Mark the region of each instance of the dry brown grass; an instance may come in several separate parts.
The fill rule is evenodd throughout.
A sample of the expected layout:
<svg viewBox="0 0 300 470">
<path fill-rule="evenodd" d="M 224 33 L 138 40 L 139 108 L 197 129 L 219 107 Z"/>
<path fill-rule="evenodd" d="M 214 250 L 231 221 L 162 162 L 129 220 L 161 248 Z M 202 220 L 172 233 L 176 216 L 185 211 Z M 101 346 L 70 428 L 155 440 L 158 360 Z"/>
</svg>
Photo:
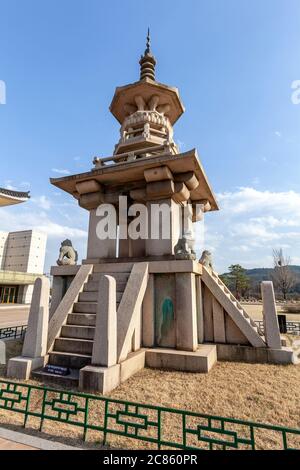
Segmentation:
<svg viewBox="0 0 300 470">
<path fill-rule="evenodd" d="M 300 429 L 300 365 L 292 365 L 284 366 L 276 365 L 218 362 L 208 374 L 185 373 L 145 369 L 141 371 L 107 396 L 113 398 L 148 404 L 179 408 L 196 412 L 265 423 L 275 424 Z M 81 440 L 82 430 L 63 424 L 47 421 L 44 426 L 42 436 L 73 445 L 78 445 L 90 448 L 101 443 L 102 437 L 100 433 L 89 432 L 88 438 L 89 442 L 83 444 Z M 109 443 L 112 447 L 123 448 L 148 448 L 149 445 L 115 436 L 109 436 Z M 0 423 L 13 428 L 20 426 L 22 417 L 14 413 L 0 410 Z M 39 419 L 29 418 L 27 432 L 38 434 Z M 267 440 L 261 441 L 261 447 L 269 449 L 276 447 L 276 437 L 268 436 Z M 171 439 L 176 439 L 176 425 L 170 423 L 168 433 Z M 90 414 L 95 422 L 100 419 L 99 411 L 92 409 Z M 40 398 L 37 397 L 34 406 L 40 407 Z M 300 438 L 296 444 L 300 447 Z M 34 385 L 38 382 L 29 381 Z"/>
<path fill-rule="evenodd" d="M 260 304 L 241 303 L 241 304 L 246 311 L 253 319 L 257 320 L 262 319 L 263 315 L 262 314 L 262 304 Z M 288 312 L 288 314 L 283 305 L 279 305 L 275 308 L 277 309 L 277 314 L 286 314 L 286 319 L 292 321 L 300 321 L 300 317 L 299 313 L 292 312 Z M 298 306 L 297 309 L 299 308 Z"/>
<path fill-rule="evenodd" d="M 282 309 L 284 313 L 295 314 L 300 314 L 300 304 L 298 303 L 296 304 L 289 304 L 282 307 Z"/>
</svg>

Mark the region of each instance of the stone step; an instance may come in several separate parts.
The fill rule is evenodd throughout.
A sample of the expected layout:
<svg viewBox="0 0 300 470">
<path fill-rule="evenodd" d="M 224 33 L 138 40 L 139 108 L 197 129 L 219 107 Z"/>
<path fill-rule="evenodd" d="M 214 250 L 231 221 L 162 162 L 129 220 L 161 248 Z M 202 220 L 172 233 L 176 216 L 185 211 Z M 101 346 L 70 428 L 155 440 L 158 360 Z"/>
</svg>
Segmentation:
<svg viewBox="0 0 300 470">
<path fill-rule="evenodd" d="M 103 264 L 95 264 L 94 267 L 93 272 L 96 273 L 102 273 L 106 274 L 111 273 L 119 273 L 121 272 L 130 273 L 132 269 L 134 263 L 105 263 Z"/>
<path fill-rule="evenodd" d="M 79 295 L 79 299 L 78 299 L 80 303 L 83 302 L 97 302 L 98 300 L 98 292 L 93 292 L 87 291 L 89 292 L 81 292 Z M 121 300 L 123 294 L 124 293 L 117 290 L 116 295 L 116 300 L 119 301 Z"/>
<path fill-rule="evenodd" d="M 92 353 L 93 345 L 93 341 L 91 340 L 82 339 L 66 338 L 62 338 L 60 337 L 55 340 L 53 351 L 56 352 L 68 352 L 77 354 L 91 355 Z"/>
<path fill-rule="evenodd" d="M 94 312 L 84 311 L 80 310 L 80 306 L 83 304 L 80 302 L 79 302 L 77 307 L 76 308 L 74 303 L 73 312 L 71 313 L 77 314 L 86 315 L 84 314 L 94 315 L 96 319 L 96 309 Z M 118 311 L 118 309 L 120 302 L 117 301 L 116 304 L 116 308 Z M 93 305 L 97 306 L 97 304 L 95 303 L 90 303 L 87 305 Z M 75 312 L 74 308 L 77 309 Z M 86 310 L 85 306 L 84 309 L 85 310 Z M 87 304 L 86 302 L 85 304 Z M 70 313 L 69 315 L 71 315 Z"/>
<path fill-rule="evenodd" d="M 74 338 L 83 339 L 94 340 L 95 328 L 94 326 L 90 326 L 74 325 L 67 324 L 67 325 L 62 326 L 61 333 L 60 337 L 65 338 Z"/>
<path fill-rule="evenodd" d="M 124 272 L 116 273 L 107 272 L 105 273 L 94 273 L 91 275 L 89 277 L 88 283 L 91 282 L 99 282 L 100 278 L 103 274 L 106 274 L 111 276 L 115 278 L 116 282 L 121 282 L 119 281 L 126 282 L 127 282 L 130 275 L 129 271 L 128 273 Z"/>
<path fill-rule="evenodd" d="M 90 364 L 92 359 L 91 355 L 78 354 L 63 352 L 58 352 L 54 351 L 49 353 L 49 364 L 58 366 L 67 367 L 75 369 L 80 369 Z"/>
<path fill-rule="evenodd" d="M 88 281 L 84 286 L 83 292 L 98 292 L 99 285 L 99 281 Z M 122 280 L 118 281 L 117 280 L 116 285 L 117 291 L 122 292 L 124 291 L 127 283 L 127 281 L 120 281 Z"/>
<path fill-rule="evenodd" d="M 146 349 L 146 366 L 160 369 L 179 370 L 187 372 L 198 372 L 207 373 L 217 361 L 217 349 L 216 345 L 208 344 L 201 344 L 195 352 L 184 351 L 160 348 Z"/>
<path fill-rule="evenodd" d="M 74 325 L 91 326 L 95 326 L 96 322 L 96 314 L 76 313 L 72 313 L 68 315 L 67 322 L 68 325 Z"/>
<path fill-rule="evenodd" d="M 73 313 L 93 313 L 95 314 L 97 310 L 97 303 L 95 302 L 75 302 L 73 308 Z"/>
<path fill-rule="evenodd" d="M 71 389 L 78 386 L 79 380 L 79 370 L 77 369 L 70 369 L 70 375 L 64 376 L 59 376 L 57 375 L 44 372 L 43 369 L 38 369 L 34 371 L 33 370 L 32 375 L 36 380 L 41 381 L 47 383 L 55 384 L 64 386 L 69 389 Z"/>
</svg>

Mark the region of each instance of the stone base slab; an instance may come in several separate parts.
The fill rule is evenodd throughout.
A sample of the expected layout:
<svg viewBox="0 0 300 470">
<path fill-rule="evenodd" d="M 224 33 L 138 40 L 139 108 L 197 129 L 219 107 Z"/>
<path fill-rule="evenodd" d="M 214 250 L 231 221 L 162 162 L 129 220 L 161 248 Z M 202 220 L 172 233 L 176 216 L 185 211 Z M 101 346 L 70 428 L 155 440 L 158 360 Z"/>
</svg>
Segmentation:
<svg viewBox="0 0 300 470">
<path fill-rule="evenodd" d="M 120 262 L 120 258 L 110 259 L 89 259 L 83 260 L 83 264 L 94 264 L 94 273 L 101 272 L 109 272 L 112 267 L 114 272 L 128 272 L 131 268 L 133 263 L 147 262 L 148 264 L 149 274 L 177 273 L 188 272 L 202 275 L 202 265 L 198 262 L 194 260 L 181 260 L 175 259 L 175 254 L 174 256 L 160 257 L 123 258 Z M 56 271 L 52 271 L 56 276 Z"/>
<path fill-rule="evenodd" d="M 30 379 L 31 372 L 39 368 L 44 367 L 47 361 L 47 356 L 35 358 L 25 357 L 20 356 L 10 359 L 8 362 L 7 377 L 12 378 L 26 380 Z"/>
<path fill-rule="evenodd" d="M 51 270 L 50 274 L 53 276 L 75 276 L 79 270 L 80 269 L 80 265 L 65 265 L 63 266 L 51 266 Z"/>
<path fill-rule="evenodd" d="M 282 347 L 282 349 L 262 348 L 256 348 L 248 346 L 235 345 L 225 344 L 217 344 L 217 354 L 218 360 L 230 361 L 237 362 L 260 363 L 283 364 L 293 364 L 295 360 L 294 357 L 294 351 L 290 348 Z"/>
<path fill-rule="evenodd" d="M 109 392 L 115 388 L 120 384 L 120 365 L 119 364 L 109 367 L 101 367 L 93 366 L 89 365 L 81 369 L 79 375 L 79 389 L 82 391 L 96 392 L 96 391 L 104 394 Z"/>
<path fill-rule="evenodd" d="M 146 366 L 153 368 L 167 369 L 190 372 L 199 372 L 208 373 L 217 360 L 217 350 L 216 345 L 199 345 L 197 351 L 193 352 L 158 348 L 146 350 Z"/>
<path fill-rule="evenodd" d="M 138 350 L 140 351 L 133 352 L 128 355 L 127 359 L 120 364 L 121 368 L 120 373 L 120 379 L 121 383 L 124 382 L 134 374 L 145 367 L 145 350 Z"/>
<path fill-rule="evenodd" d="M 111 391 L 121 384 L 120 383 L 125 381 L 138 371 L 144 368 L 145 364 L 145 350 L 142 349 L 138 351 L 130 353 L 126 359 L 119 364 L 109 367 L 104 367 L 89 365 L 81 369 L 79 375 L 79 390 L 84 391 L 106 393 Z"/>
</svg>

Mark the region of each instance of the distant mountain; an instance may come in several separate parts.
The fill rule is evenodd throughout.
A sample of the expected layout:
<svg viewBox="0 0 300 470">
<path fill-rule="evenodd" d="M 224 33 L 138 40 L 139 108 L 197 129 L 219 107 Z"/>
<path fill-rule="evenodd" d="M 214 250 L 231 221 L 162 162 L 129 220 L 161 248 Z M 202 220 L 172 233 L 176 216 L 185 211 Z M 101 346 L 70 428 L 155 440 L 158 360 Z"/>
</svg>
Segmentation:
<svg viewBox="0 0 300 470">
<path fill-rule="evenodd" d="M 249 277 L 251 281 L 252 287 L 258 286 L 262 281 L 267 280 L 271 280 L 271 276 L 273 269 L 271 268 L 255 268 L 251 269 L 247 269 L 245 270 L 245 274 Z M 299 280 L 292 291 L 293 292 L 295 292 L 300 293 L 300 266 L 296 265 L 291 265 L 290 267 L 291 269 L 296 275 L 299 279 Z M 229 273 L 224 273 L 225 275 Z"/>
<path fill-rule="evenodd" d="M 253 268 L 255 269 L 250 269 L 246 270 L 246 275 L 252 279 L 258 281 L 269 280 L 272 272 L 274 268 Z M 290 268 L 298 277 L 299 275 L 299 282 L 300 280 L 300 266 L 296 265 L 291 265 Z"/>
</svg>

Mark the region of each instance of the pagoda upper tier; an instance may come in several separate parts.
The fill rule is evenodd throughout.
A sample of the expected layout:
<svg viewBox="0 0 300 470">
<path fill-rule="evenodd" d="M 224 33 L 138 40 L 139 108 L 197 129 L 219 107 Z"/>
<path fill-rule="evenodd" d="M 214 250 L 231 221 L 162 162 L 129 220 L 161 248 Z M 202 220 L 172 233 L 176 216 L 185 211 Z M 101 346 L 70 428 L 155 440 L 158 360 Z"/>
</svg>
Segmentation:
<svg viewBox="0 0 300 470">
<path fill-rule="evenodd" d="M 145 148 L 149 148 L 149 153 L 152 154 L 151 148 L 163 145 L 168 145 L 173 154 L 178 154 L 178 149 L 173 139 L 173 126 L 185 110 L 177 88 L 162 84 L 156 81 L 155 76 L 155 70 L 156 60 L 151 51 L 150 46 L 150 36 L 148 31 L 147 43 L 145 52 L 140 61 L 140 80 L 134 83 L 120 87 L 117 87 L 110 107 L 111 112 L 121 125 L 119 142 L 115 147 L 114 154 L 116 155 Z"/>
<path fill-rule="evenodd" d="M 94 158 L 92 171 L 50 180 L 52 184 L 73 195 L 78 201 L 80 206 L 91 211 L 103 203 L 118 205 L 120 195 L 128 196 L 131 202 L 136 201 L 143 204 L 156 200 L 170 198 L 178 204 L 184 204 L 189 201 L 193 205 L 201 204 L 205 212 L 218 210 L 218 205 L 195 149 L 180 153 L 173 139 L 173 125 L 185 111 L 177 89 L 157 82 L 155 78 L 155 70 L 156 60 L 150 49 L 150 38 L 148 33 L 146 49 L 140 60 L 140 80 L 136 82 L 116 89 L 110 108 L 111 112 L 121 124 L 120 139 L 116 145 L 113 155 Z"/>
</svg>

